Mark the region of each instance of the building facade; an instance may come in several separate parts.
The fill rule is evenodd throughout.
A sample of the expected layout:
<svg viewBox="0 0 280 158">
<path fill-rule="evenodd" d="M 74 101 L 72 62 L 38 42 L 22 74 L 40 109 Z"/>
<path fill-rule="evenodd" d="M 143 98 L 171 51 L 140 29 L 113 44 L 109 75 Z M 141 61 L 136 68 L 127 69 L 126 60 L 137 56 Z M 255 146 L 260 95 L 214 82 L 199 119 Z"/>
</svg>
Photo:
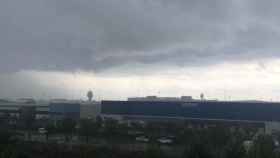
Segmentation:
<svg viewBox="0 0 280 158">
<path fill-rule="evenodd" d="M 80 114 L 81 108 L 80 103 L 70 102 L 52 102 L 54 103 L 50 103 L 49 106 L 50 118 L 55 119 L 61 119 L 65 118 L 78 119 L 80 118 Z"/>
<path fill-rule="evenodd" d="M 177 101 L 172 102 L 154 101 L 102 101 L 101 106 L 102 104 L 101 114 L 105 116 L 112 115 L 130 117 L 154 118 L 158 118 L 195 119 L 221 120 L 230 121 L 267 122 L 276 121 L 280 121 L 280 103 L 264 102 L 233 102 L 211 101 L 191 101 L 187 102 Z"/>
<path fill-rule="evenodd" d="M 101 102 L 83 102 L 85 103 L 81 103 L 80 112 L 80 118 L 83 119 L 94 119 L 98 116 L 99 116 L 101 108 L 100 103 Z"/>
</svg>

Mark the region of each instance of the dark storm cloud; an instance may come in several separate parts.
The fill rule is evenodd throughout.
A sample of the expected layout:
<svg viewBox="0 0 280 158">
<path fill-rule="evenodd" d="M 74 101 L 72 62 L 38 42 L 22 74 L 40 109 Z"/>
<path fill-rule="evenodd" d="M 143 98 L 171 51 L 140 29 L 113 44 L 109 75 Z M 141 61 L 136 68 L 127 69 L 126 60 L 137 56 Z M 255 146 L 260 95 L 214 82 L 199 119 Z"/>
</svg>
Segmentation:
<svg viewBox="0 0 280 158">
<path fill-rule="evenodd" d="M 280 33 L 279 24 L 280 15 L 277 7 L 279 2 L 275 1 L 266 2 L 249 0 L 248 1 L 236 0 L 232 1 L 218 0 L 209 1 L 201 0 L 105 0 L 82 0 L 78 1 L 72 0 L 1 0 L 0 5 L 0 71 L 12 72 L 24 69 L 69 71 L 78 69 L 99 71 L 124 64 L 136 63 L 152 65 L 157 64 L 186 66 L 193 66 L 213 64 L 226 61 L 236 61 L 263 58 L 278 57 Z"/>
</svg>

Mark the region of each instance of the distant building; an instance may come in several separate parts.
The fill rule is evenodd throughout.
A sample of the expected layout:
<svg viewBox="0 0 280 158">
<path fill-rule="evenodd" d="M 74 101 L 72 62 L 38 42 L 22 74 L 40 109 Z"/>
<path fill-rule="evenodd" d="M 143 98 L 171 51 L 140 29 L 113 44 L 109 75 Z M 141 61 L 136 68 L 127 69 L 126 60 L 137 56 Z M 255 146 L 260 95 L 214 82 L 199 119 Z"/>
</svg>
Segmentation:
<svg viewBox="0 0 280 158">
<path fill-rule="evenodd" d="M 151 96 L 147 96 L 145 97 L 134 97 L 128 98 L 128 101 L 167 101 L 171 102 L 178 101 L 192 101 L 195 100 L 191 97 L 193 96 L 189 96 L 175 97 L 163 97 Z"/>
<path fill-rule="evenodd" d="M 261 128 L 265 128 L 265 133 L 271 134 L 276 131 L 280 131 L 280 103 L 270 102 L 250 102 L 228 101 L 230 102 L 222 101 L 210 101 L 206 100 L 202 101 L 155 101 L 147 101 L 139 100 L 137 101 L 102 101 L 101 106 L 101 114 L 104 118 L 111 117 L 126 120 L 138 120 L 151 121 L 155 120 L 160 121 L 172 120 L 179 121 L 193 120 L 193 122 L 223 122 L 226 124 L 254 124 L 257 126 L 261 126 Z"/>
<path fill-rule="evenodd" d="M 100 113 L 100 102 L 94 102 L 68 101 L 56 102 L 58 101 L 54 102 L 50 102 L 49 106 L 50 115 L 52 115 L 51 118 L 56 119 L 70 118 L 75 119 L 83 119 L 88 118 L 95 119 Z"/>
<path fill-rule="evenodd" d="M 79 101 L 81 100 L 76 101 L 61 99 L 57 99 L 53 100 L 49 101 L 51 102 L 43 101 L 32 102 L 18 101 L 14 102 L 8 101 L 4 101 L 0 102 L 0 115 L 6 116 L 5 115 L 9 114 L 7 115 L 23 118 L 27 115 L 34 115 L 36 119 L 41 119 L 45 118 L 58 119 L 68 118 L 77 119 L 89 118 L 94 119 L 98 116 L 99 116 L 101 110 L 100 103 L 101 102 L 94 102 L 96 101 L 89 102 Z"/>
<path fill-rule="evenodd" d="M 192 101 L 195 100 L 191 97 L 193 96 L 181 96 L 181 101 Z"/>
<path fill-rule="evenodd" d="M 32 98 L 19 98 L 21 99 L 17 99 L 16 102 L 18 103 L 31 104 L 36 104 L 36 101 Z"/>
<path fill-rule="evenodd" d="M 35 120 L 36 116 L 36 107 L 34 106 L 23 106 L 19 109 L 20 115 L 20 119 L 23 120 Z"/>
<path fill-rule="evenodd" d="M 52 119 L 61 119 L 65 118 L 78 119 L 80 118 L 80 103 L 76 102 L 51 102 L 49 105 L 49 112 L 54 114 L 50 114 Z"/>
</svg>

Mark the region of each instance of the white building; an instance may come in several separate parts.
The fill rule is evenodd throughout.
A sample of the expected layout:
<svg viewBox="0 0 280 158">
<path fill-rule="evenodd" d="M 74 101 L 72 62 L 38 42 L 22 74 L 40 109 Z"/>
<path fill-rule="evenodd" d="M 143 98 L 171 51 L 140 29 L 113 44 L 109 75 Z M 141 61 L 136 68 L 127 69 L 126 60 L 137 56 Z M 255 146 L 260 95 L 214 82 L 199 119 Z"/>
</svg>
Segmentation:
<svg viewBox="0 0 280 158">
<path fill-rule="evenodd" d="M 101 103 L 99 102 L 83 102 L 82 104 L 81 102 L 80 111 L 80 118 L 83 119 L 90 118 L 94 119 L 98 116 L 100 115 L 101 111 Z"/>
</svg>

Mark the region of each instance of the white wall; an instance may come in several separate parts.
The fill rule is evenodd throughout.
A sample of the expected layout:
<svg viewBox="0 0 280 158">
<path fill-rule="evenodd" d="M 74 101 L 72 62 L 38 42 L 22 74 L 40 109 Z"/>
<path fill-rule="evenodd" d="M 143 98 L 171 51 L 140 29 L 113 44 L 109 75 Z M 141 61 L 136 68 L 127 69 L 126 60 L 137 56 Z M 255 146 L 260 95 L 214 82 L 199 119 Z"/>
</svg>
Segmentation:
<svg viewBox="0 0 280 158">
<path fill-rule="evenodd" d="M 81 105 L 80 114 L 80 118 L 84 119 L 87 118 L 91 118 L 95 119 L 96 117 L 100 115 L 101 109 L 101 103 L 99 102 L 85 102 L 87 103 L 82 103 Z"/>
</svg>

